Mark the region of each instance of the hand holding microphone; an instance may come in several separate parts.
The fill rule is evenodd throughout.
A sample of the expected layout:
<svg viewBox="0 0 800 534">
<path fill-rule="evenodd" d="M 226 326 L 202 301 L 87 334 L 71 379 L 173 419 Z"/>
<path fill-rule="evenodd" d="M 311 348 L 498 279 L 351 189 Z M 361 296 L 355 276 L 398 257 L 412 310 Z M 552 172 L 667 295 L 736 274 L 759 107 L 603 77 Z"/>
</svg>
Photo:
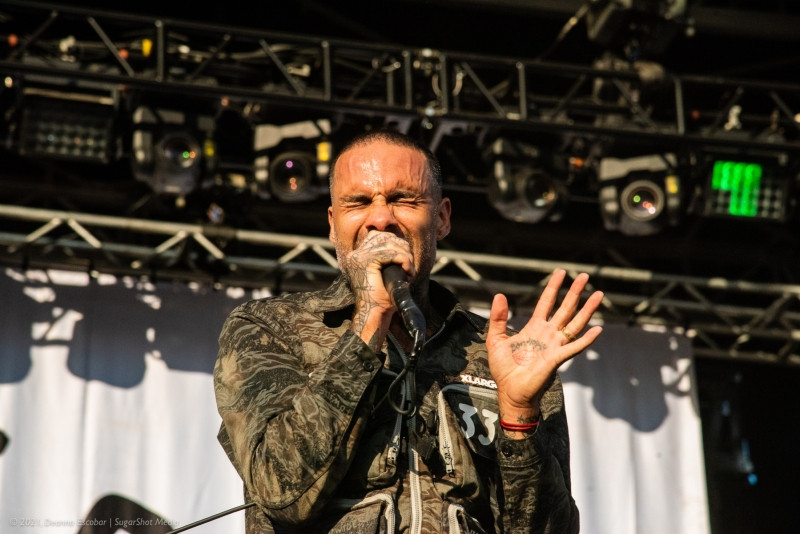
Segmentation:
<svg viewBox="0 0 800 534">
<path fill-rule="evenodd" d="M 385 287 L 391 298 L 393 304 L 398 310 L 409 333 L 415 338 L 418 334 L 424 337 L 426 329 L 426 321 L 423 314 L 412 298 L 410 292 L 410 286 L 407 275 L 400 265 L 396 264 L 387 264 L 382 271 L 382 275 Z"/>
<path fill-rule="evenodd" d="M 424 338 L 426 328 L 425 317 L 412 298 L 407 274 L 402 265 L 408 262 L 413 269 L 413 254 L 409 243 L 401 237 L 389 232 L 370 230 L 353 251 L 345 256 L 336 254 L 346 259 L 341 263 L 343 272 L 349 279 L 355 295 L 355 307 L 351 329 L 375 350 L 379 350 L 390 325 L 391 314 L 390 305 L 399 313 L 406 329 L 410 333 L 412 338 Z"/>
</svg>

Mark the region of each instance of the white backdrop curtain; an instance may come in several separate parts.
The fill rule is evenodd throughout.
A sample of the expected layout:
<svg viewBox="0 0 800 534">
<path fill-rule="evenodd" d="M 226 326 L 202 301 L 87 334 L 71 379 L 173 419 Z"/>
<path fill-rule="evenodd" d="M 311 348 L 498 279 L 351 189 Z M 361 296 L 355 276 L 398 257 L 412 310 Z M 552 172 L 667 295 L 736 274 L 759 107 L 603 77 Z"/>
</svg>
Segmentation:
<svg viewBox="0 0 800 534">
<path fill-rule="evenodd" d="M 166 532 L 242 503 L 241 482 L 216 441 L 219 419 L 214 402 L 211 374 L 216 353 L 218 332 L 227 313 L 239 302 L 265 294 L 232 289 L 219 292 L 189 284 L 152 283 L 103 275 L 95 279 L 81 272 L 4 270 L 0 275 L 0 469 L 0 532 L 63 534 Z M 563 369 L 572 444 L 572 481 L 584 534 L 668 533 L 707 534 L 708 524 L 700 427 L 689 342 L 676 334 L 607 325 L 605 333 L 587 354 L 581 355 Z M 242 511 L 188 531 L 196 534 L 244 532 Z"/>
</svg>

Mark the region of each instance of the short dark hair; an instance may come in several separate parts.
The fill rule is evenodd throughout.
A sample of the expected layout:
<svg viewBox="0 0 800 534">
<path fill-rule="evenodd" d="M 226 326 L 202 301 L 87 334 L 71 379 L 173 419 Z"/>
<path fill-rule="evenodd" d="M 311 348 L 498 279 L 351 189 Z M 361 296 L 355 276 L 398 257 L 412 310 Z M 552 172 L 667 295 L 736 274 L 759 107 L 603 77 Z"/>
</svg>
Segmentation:
<svg viewBox="0 0 800 534">
<path fill-rule="evenodd" d="M 427 147 L 417 140 L 405 134 L 390 128 L 381 128 L 373 130 L 367 130 L 351 138 L 338 152 L 332 166 L 330 184 L 333 185 L 337 164 L 340 157 L 351 149 L 367 145 L 377 141 L 381 141 L 390 144 L 409 148 L 418 151 L 424 155 L 429 179 L 433 185 L 434 194 L 437 201 L 442 199 L 442 182 L 441 167 L 438 159 Z"/>
</svg>

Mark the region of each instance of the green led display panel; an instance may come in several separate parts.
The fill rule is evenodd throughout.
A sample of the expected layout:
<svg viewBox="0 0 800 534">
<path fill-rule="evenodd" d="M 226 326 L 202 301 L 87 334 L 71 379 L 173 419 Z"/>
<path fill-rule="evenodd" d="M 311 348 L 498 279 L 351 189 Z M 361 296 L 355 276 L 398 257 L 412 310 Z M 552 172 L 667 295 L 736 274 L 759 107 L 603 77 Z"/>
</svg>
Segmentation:
<svg viewBox="0 0 800 534">
<path fill-rule="evenodd" d="M 709 215 L 750 218 L 783 219 L 786 211 L 786 181 L 780 181 L 770 176 L 765 166 L 759 163 L 727 160 L 716 160 L 711 168 L 705 212 Z"/>
<path fill-rule="evenodd" d="M 753 216 L 757 214 L 759 196 L 761 188 L 761 182 L 763 174 L 763 167 L 756 163 L 752 163 L 728 161 L 715 161 L 712 172 L 712 188 L 717 191 L 722 190 L 730 193 L 730 199 L 728 205 L 728 210 L 731 215 L 738 216 Z"/>
</svg>

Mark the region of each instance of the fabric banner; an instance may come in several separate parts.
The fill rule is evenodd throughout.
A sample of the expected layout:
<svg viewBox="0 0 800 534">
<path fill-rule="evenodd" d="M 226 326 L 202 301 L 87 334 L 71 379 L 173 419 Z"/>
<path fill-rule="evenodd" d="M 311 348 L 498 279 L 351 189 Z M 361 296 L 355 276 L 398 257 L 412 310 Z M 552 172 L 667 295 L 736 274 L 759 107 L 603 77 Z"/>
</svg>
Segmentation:
<svg viewBox="0 0 800 534">
<path fill-rule="evenodd" d="M 104 276 L 96 280 L 83 273 L 31 271 L 24 273 L 7 270 L 0 279 L 0 319 L 4 332 L 0 355 L 0 429 L 8 438 L 0 459 L 0 531 L 14 533 L 165 532 L 243 503 L 241 482 L 215 439 L 219 423 L 210 375 L 216 355 L 217 336 L 224 317 L 240 299 L 191 286 L 150 283 Z M 244 532 L 243 511 L 194 529 L 193 533 Z"/>
<path fill-rule="evenodd" d="M 82 534 L 97 533 L 165 533 L 243 503 L 241 481 L 215 439 L 220 420 L 215 408 L 211 374 L 216 356 L 217 336 L 225 317 L 238 303 L 267 294 L 233 289 L 218 291 L 190 284 L 152 283 L 135 279 L 57 271 L 22 271 L 7 269 L 0 274 L 0 323 L 3 329 L 0 363 L 0 531 L 12 533 Z M 609 326 L 591 351 L 563 368 L 572 443 L 572 481 L 584 534 L 667 533 L 708 533 L 699 420 L 688 341 L 675 335 Z M 244 532 L 244 512 L 237 512 L 189 530 L 197 534 Z"/>
<path fill-rule="evenodd" d="M 674 334 L 617 325 L 605 325 L 603 334 L 588 350 L 563 366 L 562 370 L 571 442 L 571 468 L 574 497 L 581 513 L 581 533 L 586 534 L 705 534 L 710 531 L 706 493 L 706 482 L 699 409 L 689 341 L 684 337 Z"/>
</svg>

